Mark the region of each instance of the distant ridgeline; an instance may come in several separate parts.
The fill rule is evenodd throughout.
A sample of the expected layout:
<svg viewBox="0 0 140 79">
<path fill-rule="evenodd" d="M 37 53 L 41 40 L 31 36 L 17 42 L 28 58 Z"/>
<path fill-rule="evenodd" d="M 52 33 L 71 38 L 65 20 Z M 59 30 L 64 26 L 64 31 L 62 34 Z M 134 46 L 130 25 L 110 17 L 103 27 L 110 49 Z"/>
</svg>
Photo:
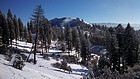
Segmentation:
<svg viewBox="0 0 140 79">
<path fill-rule="evenodd" d="M 115 27 L 120 23 L 94 23 L 92 24 L 102 25 L 100 26 L 105 25 L 108 27 Z M 140 24 L 131 24 L 132 28 L 133 26 L 135 30 L 139 30 L 140 28 Z M 125 27 L 127 26 L 127 24 L 121 23 L 122 26 Z"/>
<path fill-rule="evenodd" d="M 50 21 L 52 26 L 64 27 L 67 26 L 73 27 L 81 25 L 85 26 L 90 25 L 88 26 L 92 26 L 92 25 L 86 22 L 81 19 L 77 18 L 75 19 L 68 17 L 64 17 L 62 18 L 55 18 L 51 20 Z"/>
</svg>

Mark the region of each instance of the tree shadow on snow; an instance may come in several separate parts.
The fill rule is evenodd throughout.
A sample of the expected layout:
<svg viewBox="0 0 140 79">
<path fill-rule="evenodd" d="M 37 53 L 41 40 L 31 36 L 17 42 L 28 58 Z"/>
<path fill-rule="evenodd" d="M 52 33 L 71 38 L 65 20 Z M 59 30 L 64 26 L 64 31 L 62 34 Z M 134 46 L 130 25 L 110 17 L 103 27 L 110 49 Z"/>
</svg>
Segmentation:
<svg viewBox="0 0 140 79">
<path fill-rule="evenodd" d="M 28 46 L 17 45 L 18 47 L 27 48 L 32 48 Z"/>
<path fill-rule="evenodd" d="M 72 71 L 72 74 L 83 76 L 87 76 L 86 75 L 85 73 L 87 72 L 87 70 L 79 69 L 72 69 L 73 73 Z"/>
<path fill-rule="evenodd" d="M 72 69 L 72 72 L 69 73 L 69 71 L 65 71 L 61 69 L 53 69 L 51 70 L 58 71 L 64 73 L 77 75 L 83 76 L 87 76 L 86 75 L 85 73 L 87 72 L 87 70 L 79 69 Z M 76 73 L 79 72 L 81 73 Z"/>
</svg>

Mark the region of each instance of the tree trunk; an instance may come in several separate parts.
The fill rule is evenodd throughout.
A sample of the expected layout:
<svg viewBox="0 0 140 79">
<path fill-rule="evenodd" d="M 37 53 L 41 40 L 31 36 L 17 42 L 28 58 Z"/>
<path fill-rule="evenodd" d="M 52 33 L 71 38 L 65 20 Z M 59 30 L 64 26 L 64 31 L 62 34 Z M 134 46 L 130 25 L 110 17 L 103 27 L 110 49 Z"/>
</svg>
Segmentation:
<svg viewBox="0 0 140 79">
<path fill-rule="evenodd" d="M 12 46 L 12 39 L 11 41 L 11 48 Z"/>
<path fill-rule="evenodd" d="M 43 42 L 41 42 L 41 43 L 42 55 L 44 54 L 43 51 Z"/>
<path fill-rule="evenodd" d="M 38 38 L 37 40 L 38 36 L 38 23 L 37 21 L 36 33 L 35 40 L 34 53 L 34 63 L 35 65 L 37 61 L 36 60 L 37 47 L 37 42 Z"/>
<path fill-rule="evenodd" d="M 36 33 L 35 41 L 34 54 L 34 64 L 36 64 L 36 58 L 37 46 L 37 38 L 38 34 L 37 36 L 38 33 Z"/>
</svg>

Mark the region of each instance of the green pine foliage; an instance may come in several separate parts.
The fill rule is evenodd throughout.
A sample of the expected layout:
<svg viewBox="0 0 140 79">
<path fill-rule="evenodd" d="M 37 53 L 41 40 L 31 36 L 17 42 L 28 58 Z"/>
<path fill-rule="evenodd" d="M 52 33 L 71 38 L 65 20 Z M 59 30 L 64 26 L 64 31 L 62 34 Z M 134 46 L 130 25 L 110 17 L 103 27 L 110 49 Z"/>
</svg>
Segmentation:
<svg viewBox="0 0 140 79">
<path fill-rule="evenodd" d="M 67 47 L 69 54 L 70 52 L 69 51 L 73 50 L 72 49 L 72 30 L 69 24 L 70 23 L 68 23 L 65 28 L 65 40 L 68 47 Z"/>
<path fill-rule="evenodd" d="M 19 37 L 21 41 L 24 35 L 24 26 L 20 18 L 18 18 L 19 30 Z"/>
<path fill-rule="evenodd" d="M 27 22 L 27 36 L 28 34 L 27 42 L 31 42 L 30 43 L 32 42 L 31 31 L 30 24 L 31 23 Z"/>
<path fill-rule="evenodd" d="M 9 45 L 9 33 L 8 24 L 4 14 L 3 15 L 2 11 L 0 11 L 0 26 L 2 33 L 2 42 L 5 48 L 6 47 Z"/>
<path fill-rule="evenodd" d="M 16 45 L 17 47 L 17 41 L 19 37 L 19 26 L 17 18 L 15 14 L 14 15 L 13 21 L 14 25 L 14 31 L 15 35 Z"/>
<path fill-rule="evenodd" d="M 10 43 L 12 47 L 12 41 L 15 37 L 14 26 L 12 13 L 11 13 L 10 9 L 8 9 L 7 18 L 7 19 L 9 30 L 10 34 L 9 32 Z"/>
<path fill-rule="evenodd" d="M 136 62 L 137 64 L 138 56 L 138 41 L 136 37 L 136 34 L 134 30 L 130 25 L 129 22 L 124 32 L 124 38 L 123 42 L 124 46 L 123 49 L 125 60 L 127 65 L 133 67 Z"/>
<path fill-rule="evenodd" d="M 3 45 L 2 40 L 2 29 L 0 27 L 0 47 L 4 46 Z"/>
</svg>

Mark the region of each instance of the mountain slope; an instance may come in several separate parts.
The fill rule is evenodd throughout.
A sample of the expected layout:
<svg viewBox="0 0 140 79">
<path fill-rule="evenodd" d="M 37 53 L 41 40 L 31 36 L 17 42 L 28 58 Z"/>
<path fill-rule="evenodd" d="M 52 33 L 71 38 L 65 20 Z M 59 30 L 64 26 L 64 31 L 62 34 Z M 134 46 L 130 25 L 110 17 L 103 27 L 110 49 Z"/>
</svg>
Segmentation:
<svg viewBox="0 0 140 79">
<path fill-rule="evenodd" d="M 52 26 L 64 27 L 68 24 L 71 28 L 72 27 L 78 26 L 78 24 L 82 24 L 80 23 L 87 25 L 91 25 L 89 23 L 78 18 L 74 19 L 75 18 L 66 17 L 62 17 L 64 18 L 55 18 L 51 20 L 50 21 Z"/>
</svg>

